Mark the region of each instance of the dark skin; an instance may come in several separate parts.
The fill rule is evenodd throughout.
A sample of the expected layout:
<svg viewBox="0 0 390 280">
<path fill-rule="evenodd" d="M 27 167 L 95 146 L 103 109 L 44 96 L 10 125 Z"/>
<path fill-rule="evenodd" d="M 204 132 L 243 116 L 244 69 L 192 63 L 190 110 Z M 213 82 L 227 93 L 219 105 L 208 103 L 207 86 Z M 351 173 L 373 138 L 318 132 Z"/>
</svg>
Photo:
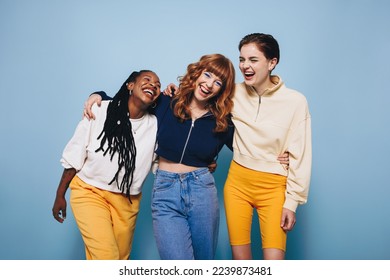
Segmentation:
<svg viewBox="0 0 390 280">
<path fill-rule="evenodd" d="M 131 111 L 130 118 L 139 118 L 143 116 L 147 110 L 148 106 L 150 106 L 160 93 L 160 82 L 158 77 L 155 73 L 151 72 L 147 72 L 142 74 L 137 78 L 135 82 L 131 82 L 127 84 L 127 89 L 130 91 L 134 90 L 134 94 L 132 94 L 128 101 L 128 109 L 130 113 Z M 76 174 L 76 170 L 74 168 L 64 169 L 64 170 L 57 189 L 56 196 L 52 210 L 53 217 L 60 223 L 63 223 L 66 218 L 66 213 L 67 203 L 65 197 L 66 192 L 72 179 L 73 179 Z M 154 91 L 155 94 L 151 96 L 148 94 L 143 93 L 142 88 L 140 87 L 148 85 L 149 91 Z"/>
<path fill-rule="evenodd" d="M 75 175 L 77 171 L 73 168 L 69 168 L 71 169 L 64 169 L 59 185 L 57 190 L 56 195 L 55 201 L 52 210 L 53 216 L 58 222 L 63 223 L 66 218 L 66 213 L 67 203 L 65 197 L 66 192 L 69 186 L 69 184 Z"/>
</svg>

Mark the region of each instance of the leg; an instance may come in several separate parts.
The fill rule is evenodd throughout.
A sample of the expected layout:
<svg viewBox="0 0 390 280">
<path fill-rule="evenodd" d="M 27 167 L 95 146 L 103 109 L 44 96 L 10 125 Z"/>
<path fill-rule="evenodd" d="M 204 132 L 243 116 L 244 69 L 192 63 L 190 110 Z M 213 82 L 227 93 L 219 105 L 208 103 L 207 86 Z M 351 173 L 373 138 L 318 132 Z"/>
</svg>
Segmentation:
<svg viewBox="0 0 390 280">
<path fill-rule="evenodd" d="M 257 211 L 258 215 L 262 240 L 263 254 L 263 258 L 266 260 L 279 260 L 284 259 L 286 246 L 286 232 L 280 227 L 283 206 L 285 199 L 285 191 L 286 177 L 274 174 L 259 172 L 259 182 L 261 179 L 261 187 L 255 195 L 257 199 Z"/>
<path fill-rule="evenodd" d="M 104 197 L 104 192 L 85 183 L 76 176 L 72 181 L 70 185 L 71 191 L 70 201 L 73 213 L 84 241 L 86 249 L 86 255 L 87 259 L 100 260 L 110 260 L 119 259 L 119 253 L 112 225 L 110 209 Z"/>
<path fill-rule="evenodd" d="M 206 169 L 199 169 L 187 177 L 187 185 L 189 193 L 189 206 L 188 219 L 191 233 L 195 259 L 206 260 L 210 260 L 214 259 L 217 245 L 219 229 L 219 221 L 220 217 L 218 196 L 213 175 Z"/>
<path fill-rule="evenodd" d="M 285 256 L 285 252 L 284 251 L 280 249 L 270 248 L 264 248 L 263 251 L 263 256 L 264 260 L 284 260 Z"/>
<path fill-rule="evenodd" d="M 187 215 L 185 206 L 186 196 L 182 189 L 180 178 L 178 174 L 157 170 L 152 195 L 152 206 L 153 229 L 157 244 L 157 246 L 161 259 L 166 260 L 184 260 L 194 259 L 191 236 L 187 219 Z"/>
<path fill-rule="evenodd" d="M 234 260 L 251 260 L 252 258 L 251 248 L 251 244 L 248 244 L 244 245 L 232 245 L 232 256 Z"/>
<path fill-rule="evenodd" d="M 252 259 L 251 246 L 251 229 L 253 213 L 253 206 L 250 191 L 252 177 L 246 174 L 247 170 L 243 167 L 232 161 L 224 189 L 224 199 L 227 223 L 230 241 L 232 248 L 232 255 L 233 259 Z"/>
<path fill-rule="evenodd" d="M 142 194 L 134 195 L 131 196 L 131 204 L 128 198 L 121 194 L 117 193 L 110 193 L 105 197 L 109 202 L 113 229 L 119 252 L 119 260 L 128 260 L 130 256 L 136 223 L 137 217 L 139 212 L 140 202 Z"/>
</svg>

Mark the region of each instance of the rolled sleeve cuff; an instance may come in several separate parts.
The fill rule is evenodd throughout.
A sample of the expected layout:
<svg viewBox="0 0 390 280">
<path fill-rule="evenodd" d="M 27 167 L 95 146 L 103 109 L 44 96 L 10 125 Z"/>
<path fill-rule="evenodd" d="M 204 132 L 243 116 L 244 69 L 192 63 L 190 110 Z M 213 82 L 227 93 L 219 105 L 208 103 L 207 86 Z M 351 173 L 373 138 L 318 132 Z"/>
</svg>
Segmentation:
<svg viewBox="0 0 390 280">
<path fill-rule="evenodd" d="M 285 202 L 283 206 L 285 208 L 290 210 L 294 212 L 296 212 L 296 210 L 299 204 L 298 202 L 290 198 L 286 198 Z"/>
</svg>

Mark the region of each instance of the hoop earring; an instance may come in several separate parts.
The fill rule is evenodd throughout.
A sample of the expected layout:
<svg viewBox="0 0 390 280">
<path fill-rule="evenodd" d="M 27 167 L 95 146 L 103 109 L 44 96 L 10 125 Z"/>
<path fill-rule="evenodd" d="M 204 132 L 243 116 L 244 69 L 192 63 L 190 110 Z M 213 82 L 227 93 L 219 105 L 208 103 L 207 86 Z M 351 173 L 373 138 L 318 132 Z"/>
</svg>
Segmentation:
<svg viewBox="0 0 390 280">
<path fill-rule="evenodd" d="M 157 103 L 155 101 L 150 107 L 153 109 L 157 106 Z"/>
<path fill-rule="evenodd" d="M 131 97 L 132 93 L 132 90 L 129 90 L 129 94 Z"/>
</svg>

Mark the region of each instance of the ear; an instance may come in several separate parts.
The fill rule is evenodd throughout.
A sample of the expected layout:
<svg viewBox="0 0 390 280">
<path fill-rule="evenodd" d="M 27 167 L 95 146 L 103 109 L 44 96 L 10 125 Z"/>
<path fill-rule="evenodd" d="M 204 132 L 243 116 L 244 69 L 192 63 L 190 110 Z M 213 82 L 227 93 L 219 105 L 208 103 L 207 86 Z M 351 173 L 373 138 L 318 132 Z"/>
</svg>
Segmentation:
<svg viewBox="0 0 390 280">
<path fill-rule="evenodd" d="M 277 58 L 274 58 L 270 59 L 268 64 L 269 64 L 268 68 L 270 72 L 273 71 L 277 64 L 278 63 Z"/>
<path fill-rule="evenodd" d="M 129 91 L 133 90 L 134 86 L 134 82 L 131 82 L 126 84 L 127 88 Z"/>
</svg>

